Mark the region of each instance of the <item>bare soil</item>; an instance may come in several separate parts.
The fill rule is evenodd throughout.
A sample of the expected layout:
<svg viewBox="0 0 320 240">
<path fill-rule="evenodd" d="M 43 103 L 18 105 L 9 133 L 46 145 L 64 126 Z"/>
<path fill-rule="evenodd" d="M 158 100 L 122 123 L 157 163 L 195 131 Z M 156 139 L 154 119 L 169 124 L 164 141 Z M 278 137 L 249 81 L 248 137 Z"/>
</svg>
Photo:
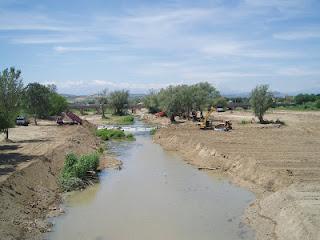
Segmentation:
<svg viewBox="0 0 320 240">
<path fill-rule="evenodd" d="M 257 194 L 257 200 L 249 206 L 245 215 L 245 221 L 255 229 L 257 239 L 301 239 L 320 239 L 320 128 L 320 112 L 304 112 L 282 111 L 271 112 L 266 115 L 266 119 L 271 120 L 279 119 L 285 122 L 285 126 L 274 124 L 264 125 L 250 122 L 252 118 L 252 113 L 243 111 L 219 113 L 213 113 L 215 120 L 231 120 L 233 124 L 233 130 L 228 132 L 221 132 L 210 130 L 201 130 L 192 122 L 188 121 L 184 123 L 170 125 L 157 131 L 154 140 L 168 150 L 178 151 L 188 163 L 192 164 L 201 169 L 207 169 L 219 174 L 227 175 L 234 183 L 248 188 Z"/>
<path fill-rule="evenodd" d="M 86 121 L 83 126 L 77 125 L 56 126 L 55 122 L 45 121 L 40 121 L 38 126 L 30 125 L 27 127 L 17 127 L 9 130 L 9 134 L 10 142 L 0 141 L 0 239 L 42 239 L 42 233 L 50 230 L 50 226 L 47 221 L 47 216 L 53 216 L 62 211 L 59 207 L 61 197 L 57 183 L 57 177 L 63 164 L 66 153 L 71 152 L 78 154 L 82 154 L 94 151 L 100 146 L 100 141 L 94 136 L 93 131 L 94 127 Z M 116 159 L 109 159 L 106 155 L 101 162 L 101 168 L 105 167 L 114 166 L 119 163 Z"/>
</svg>

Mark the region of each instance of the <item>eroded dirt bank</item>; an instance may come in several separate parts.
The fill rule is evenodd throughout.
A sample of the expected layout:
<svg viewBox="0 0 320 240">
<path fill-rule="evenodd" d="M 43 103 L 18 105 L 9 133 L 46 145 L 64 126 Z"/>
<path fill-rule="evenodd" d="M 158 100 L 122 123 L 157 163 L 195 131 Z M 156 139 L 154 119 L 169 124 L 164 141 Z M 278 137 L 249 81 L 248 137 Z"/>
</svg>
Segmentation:
<svg viewBox="0 0 320 240">
<path fill-rule="evenodd" d="M 256 239 L 297 239 L 320 239 L 320 135 L 320 112 L 278 112 L 266 115 L 268 119 L 280 119 L 286 121 L 286 126 L 251 124 L 241 124 L 242 120 L 249 120 L 253 117 L 248 112 L 235 112 L 214 114 L 216 118 L 233 120 L 234 130 L 229 132 L 201 131 L 191 122 L 172 125 L 158 130 L 153 140 L 160 144 L 167 150 L 178 151 L 188 163 L 192 164 L 199 168 L 210 169 L 216 173 L 228 175 L 234 183 L 248 188 L 257 194 L 257 200 L 246 210 L 245 219 L 256 231 Z"/>
<path fill-rule="evenodd" d="M 73 152 L 77 154 L 82 154 L 94 151 L 99 147 L 100 143 L 93 134 L 90 124 L 86 123 L 82 126 L 57 126 L 52 122 L 41 121 L 39 126 L 19 127 L 10 130 L 11 143 L 7 143 L 1 142 L 0 147 L 0 226 L 0 239 L 42 239 L 42 233 L 51 229 L 46 220 L 48 214 L 56 214 L 60 211 L 59 207 L 60 195 L 57 183 L 57 178 L 59 171 L 63 165 L 65 154 L 69 152 Z M 108 166 L 104 158 L 102 161 L 104 167 Z M 110 161 L 113 165 L 117 161 Z"/>
</svg>

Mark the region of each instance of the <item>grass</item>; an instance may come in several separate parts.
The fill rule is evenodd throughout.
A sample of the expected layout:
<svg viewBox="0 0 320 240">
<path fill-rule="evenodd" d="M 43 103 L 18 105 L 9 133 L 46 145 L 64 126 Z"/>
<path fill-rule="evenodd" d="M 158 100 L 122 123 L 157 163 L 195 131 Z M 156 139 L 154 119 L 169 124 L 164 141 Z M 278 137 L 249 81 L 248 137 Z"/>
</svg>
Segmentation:
<svg viewBox="0 0 320 240">
<path fill-rule="evenodd" d="M 240 123 L 244 125 L 245 124 L 247 124 L 252 123 L 248 120 L 242 119 Z"/>
<path fill-rule="evenodd" d="M 88 172 L 91 171 L 96 172 L 99 164 L 99 154 L 95 152 L 90 154 L 78 156 L 73 153 L 66 154 L 64 165 L 59 177 L 59 182 L 60 186 L 63 191 L 69 191 L 76 190 L 82 188 L 86 185 L 86 181 L 88 177 Z"/>
<path fill-rule="evenodd" d="M 100 129 L 96 131 L 96 135 L 102 139 L 106 141 L 111 140 L 133 140 L 135 139 L 133 135 L 134 134 L 128 133 L 130 134 L 125 134 L 125 132 L 121 130 L 115 129 Z"/>
<path fill-rule="evenodd" d="M 109 113 L 106 117 L 106 119 L 104 121 L 105 124 L 114 125 L 129 125 L 134 123 L 134 117 L 130 115 L 121 116 L 113 115 L 109 115 Z"/>
<path fill-rule="evenodd" d="M 155 127 L 154 129 L 151 129 L 150 132 L 151 135 L 155 135 L 156 131 Z"/>
<path fill-rule="evenodd" d="M 320 109 L 317 102 L 308 102 L 303 104 L 298 105 L 286 106 L 275 107 L 276 110 L 285 110 L 302 111 L 320 111 Z"/>
</svg>

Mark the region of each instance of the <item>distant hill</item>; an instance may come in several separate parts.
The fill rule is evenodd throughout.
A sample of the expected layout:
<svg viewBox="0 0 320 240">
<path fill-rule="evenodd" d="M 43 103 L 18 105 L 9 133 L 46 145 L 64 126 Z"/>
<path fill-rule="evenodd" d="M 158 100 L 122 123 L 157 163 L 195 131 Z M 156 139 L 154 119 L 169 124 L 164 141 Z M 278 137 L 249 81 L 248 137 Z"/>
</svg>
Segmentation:
<svg viewBox="0 0 320 240">
<path fill-rule="evenodd" d="M 69 103 L 74 103 L 78 102 L 82 103 L 86 103 L 95 101 L 95 100 L 98 96 L 97 94 L 87 95 L 81 95 L 65 94 L 63 93 L 59 95 L 61 95 L 65 97 Z M 129 99 L 136 98 L 141 98 L 145 96 L 147 94 L 140 93 L 142 94 L 139 93 L 135 94 L 131 94 L 129 95 Z"/>
</svg>

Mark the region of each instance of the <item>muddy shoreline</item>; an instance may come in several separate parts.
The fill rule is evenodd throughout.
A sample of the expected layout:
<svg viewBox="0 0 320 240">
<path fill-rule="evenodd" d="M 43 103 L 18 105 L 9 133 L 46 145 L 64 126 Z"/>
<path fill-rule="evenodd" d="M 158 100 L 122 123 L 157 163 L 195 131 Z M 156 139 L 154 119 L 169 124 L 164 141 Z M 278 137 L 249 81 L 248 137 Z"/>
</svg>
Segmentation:
<svg viewBox="0 0 320 240">
<path fill-rule="evenodd" d="M 235 114 L 221 115 L 221 118 L 229 117 L 234 121 L 235 130 L 229 133 L 219 133 L 211 131 L 203 132 L 190 122 L 179 124 L 168 125 L 158 130 L 154 137 L 154 141 L 162 146 L 165 150 L 178 152 L 184 160 L 200 169 L 214 169 L 209 171 L 226 176 L 235 184 L 248 189 L 256 194 L 256 200 L 246 210 L 243 220 L 256 231 L 256 239 L 260 240 L 271 239 L 319 239 L 320 212 L 319 207 L 320 202 L 319 171 L 318 150 L 320 122 L 318 113 L 311 113 L 306 115 L 291 113 L 273 113 L 268 115 L 269 118 L 275 118 L 279 116 L 286 120 L 288 125 L 282 128 L 270 126 L 264 127 L 256 125 L 244 126 L 237 123 L 239 118 L 249 118 L 250 114 L 236 113 Z M 302 124 L 311 127 L 298 131 L 295 127 Z M 301 159 L 307 156 L 307 160 Z"/>
</svg>

